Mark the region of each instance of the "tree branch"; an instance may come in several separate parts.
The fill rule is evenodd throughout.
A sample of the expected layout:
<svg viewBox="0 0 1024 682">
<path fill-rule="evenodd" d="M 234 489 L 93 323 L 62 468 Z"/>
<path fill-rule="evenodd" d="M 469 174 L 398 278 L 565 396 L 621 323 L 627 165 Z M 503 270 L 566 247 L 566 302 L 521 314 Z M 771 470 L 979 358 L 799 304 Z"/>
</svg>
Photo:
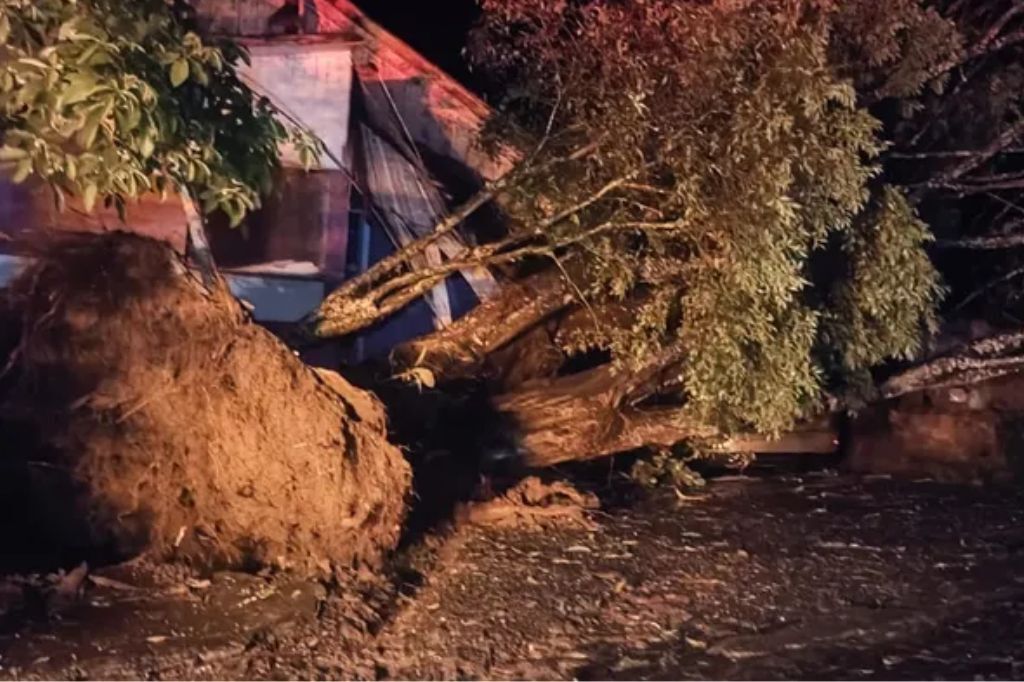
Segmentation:
<svg viewBox="0 0 1024 682">
<path fill-rule="evenodd" d="M 1024 42 L 1024 30 L 1019 30 L 999 36 L 1010 21 L 1020 15 L 1024 14 L 1024 3 L 1016 2 L 996 20 L 982 38 L 968 49 L 957 55 L 935 65 L 929 70 L 923 82 L 927 83 L 969 62 L 987 55 L 993 54 L 1012 45 Z M 890 82 L 886 83 L 868 95 L 865 99 L 866 105 L 872 105 L 890 96 L 887 91 Z"/>
<path fill-rule="evenodd" d="M 678 229 L 684 225 L 683 221 L 646 222 L 642 221 L 610 221 L 555 242 L 550 242 L 545 234 L 531 234 L 467 249 L 459 260 L 450 260 L 430 268 L 418 268 L 389 279 L 380 286 L 360 295 L 332 293 L 321 305 L 315 315 L 315 334 L 322 338 L 345 336 L 364 328 L 395 312 L 425 293 L 452 273 L 472 267 L 498 265 L 522 260 L 531 256 L 552 256 L 558 251 L 603 234 L 623 230 L 652 231 Z M 544 239 L 543 243 L 530 245 L 529 241 Z"/>
<path fill-rule="evenodd" d="M 937 240 L 934 245 L 939 248 L 979 250 L 997 250 L 1024 246 L 1024 232 L 1013 234 L 993 235 L 955 240 Z M 1007 226 L 1011 229 L 1024 228 L 1024 221 L 1017 221 Z"/>
<path fill-rule="evenodd" d="M 973 291 L 957 304 L 949 313 L 952 313 L 960 310 L 983 294 L 1001 284 L 1011 280 L 1024 274 L 1024 266 L 1013 270 L 985 283 L 985 284 Z"/>
<path fill-rule="evenodd" d="M 965 345 L 953 353 L 918 365 L 892 377 L 883 383 L 880 391 L 883 398 L 889 399 L 921 390 L 974 383 L 1016 372 L 1024 368 L 1024 356 L 1014 354 L 1024 350 L 1024 331 L 1016 331 L 975 341 Z"/>
<path fill-rule="evenodd" d="M 986 163 L 1024 135 L 1024 117 L 997 136 L 991 143 L 976 154 L 968 157 L 924 183 L 917 185 L 911 196 L 912 201 L 919 202 L 929 190 L 947 188 L 970 173 L 980 168 Z"/>
<path fill-rule="evenodd" d="M 1011 190 L 1024 189 L 1024 179 L 1017 180 L 997 181 L 982 184 L 966 183 L 953 183 L 938 185 L 931 183 L 925 183 L 928 188 L 954 193 L 961 197 L 970 195 L 983 194 L 999 191 L 1007 191 Z"/>
</svg>

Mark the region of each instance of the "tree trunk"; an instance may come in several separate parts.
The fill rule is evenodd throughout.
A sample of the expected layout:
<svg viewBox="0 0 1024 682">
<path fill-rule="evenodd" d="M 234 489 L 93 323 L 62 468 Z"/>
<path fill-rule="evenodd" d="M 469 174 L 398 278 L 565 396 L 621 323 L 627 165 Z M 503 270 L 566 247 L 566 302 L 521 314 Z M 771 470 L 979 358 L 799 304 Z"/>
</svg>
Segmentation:
<svg viewBox="0 0 1024 682">
<path fill-rule="evenodd" d="M 625 371 L 608 364 L 567 376 L 529 382 L 518 389 L 495 397 L 496 408 L 513 419 L 520 435 L 526 464 L 535 467 L 550 466 L 562 462 L 597 458 L 641 447 L 667 447 L 689 438 L 710 438 L 718 434 L 714 429 L 689 421 L 680 407 L 641 407 L 642 401 L 666 385 L 665 376 L 671 374 L 679 359 L 675 352 L 666 352 L 654 358 L 644 367 L 631 371 Z"/>
<path fill-rule="evenodd" d="M 421 367 L 429 369 L 438 380 L 450 380 L 480 376 L 484 364 L 489 356 L 572 304 L 574 297 L 562 275 L 556 269 L 546 269 L 519 282 L 507 285 L 493 298 L 483 303 L 445 329 L 409 342 L 395 349 L 392 355 L 393 365 L 398 369 Z"/>
<path fill-rule="evenodd" d="M 881 398 L 888 399 L 923 390 L 977 383 L 1024 371 L 1024 331 L 1013 331 L 973 341 L 962 346 L 951 353 L 916 365 L 887 379 L 880 389 Z"/>
</svg>

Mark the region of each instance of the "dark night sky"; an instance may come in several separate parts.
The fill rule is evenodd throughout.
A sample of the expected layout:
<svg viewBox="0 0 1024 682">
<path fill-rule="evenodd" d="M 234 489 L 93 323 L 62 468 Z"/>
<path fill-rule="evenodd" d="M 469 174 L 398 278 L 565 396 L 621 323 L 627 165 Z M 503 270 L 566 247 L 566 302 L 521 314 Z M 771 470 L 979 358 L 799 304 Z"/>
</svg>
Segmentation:
<svg viewBox="0 0 1024 682">
<path fill-rule="evenodd" d="M 404 40 L 450 74 L 465 82 L 470 81 L 461 52 L 467 33 L 479 14 L 475 0 L 355 0 L 357 5 L 376 21 Z"/>
</svg>

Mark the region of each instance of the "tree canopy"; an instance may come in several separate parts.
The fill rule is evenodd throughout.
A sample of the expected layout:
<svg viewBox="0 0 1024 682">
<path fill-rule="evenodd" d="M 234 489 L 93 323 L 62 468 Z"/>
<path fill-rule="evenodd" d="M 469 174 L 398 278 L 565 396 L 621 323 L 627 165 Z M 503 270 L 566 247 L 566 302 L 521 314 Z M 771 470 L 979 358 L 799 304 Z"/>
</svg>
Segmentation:
<svg viewBox="0 0 1024 682">
<path fill-rule="evenodd" d="M 500 402 L 531 423 L 553 424 L 551 413 L 578 399 L 577 418 L 599 390 L 612 411 L 594 423 L 626 415 L 650 436 L 656 417 L 662 444 L 674 433 L 777 432 L 827 404 L 852 404 L 875 387 L 874 367 L 919 356 L 935 329 L 945 290 L 933 257 L 935 247 L 1022 243 L 1011 236 L 1014 201 L 995 194 L 981 215 L 963 199 L 1020 186 L 1019 171 L 1006 154 L 1024 131 L 1019 111 L 1019 46 L 1024 40 L 1024 3 L 1014 0 L 991 2 L 899 0 L 880 12 L 874 0 L 559 1 L 483 0 L 483 18 L 467 50 L 498 111 L 488 130 L 489 140 L 513 140 L 524 155 L 518 168 L 459 207 L 429 235 L 342 287 L 320 308 L 319 329 L 325 335 L 350 333 L 398 309 L 455 270 L 476 262 L 506 267 L 518 283 L 462 321 L 401 351 L 401 362 L 451 376 L 466 372 L 511 343 L 503 357 L 535 356 L 525 376 L 550 382 Z M 492 198 L 507 220 L 506 238 L 466 249 L 465 258 L 427 270 L 408 267 L 409 259 Z M 593 371 L 609 355 L 620 380 L 581 376 L 573 387 L 561 373 L 566 361 L 589 357 Z M 949 239 L 978 229 L 950 216 L 994 215 L 1002 226 L 973 240 Z M 583 446 L 596 451 L 645 441 L 619 435 Z M 552 345 L 530 351 L 525 346 L 549 335 Z M 559 320 L 553 337 L 541 329 L 553 315 Z M 540 445 L 558 459 L 553 436 Z M 670 404 L 675 411 L 643 411 Z"/>
<path fill-rule="evenodd" d="M 189 191 L 207 211 L 221 210 L 236 224 L 260 202 L 260 194 L 269 190 L 281 142 L 293 142 L 311 161 L 318 146 L 306 132 L 277 120 L 272 103 L 255 95 L 239 78 L 235 67 L 247 58 L 243 48 L 227 41 L 212 46 L 190 28 L 191 8 L 181 0 L 3 0 L 0 7 L 0 125 L 3 134 L 0 160 L 9 165 L 15 181 L 34 175 L 50 184 L 60 205 L 66 193 L 80 197 L 88 211 L 100 200 L 123 210 L 126 201 L 147 192 Z"/>
<path fill-rule="evenodd" d="M 856 22 L 838 2 L 568 2 L 484 1 L 484 19 L 470 50 L 475 63 L 498 85 L 503 119 L 515 127 L 496 125 L 498 136 L 515 135 L 528 154 L 518 177 L 495 193 L 509 223 L 509 237 L 483 254 L 490 262 L 538 256 L 559 261 L 590 318 L 563 341 L 567 353 L 606 348 L 624 369 L 638 372 L 655 360 L 667 369 L 665 388 L 685 403 L 688 418 L 729 430 L 745 428 L 776 432 L 817 406 L 829 381 L 890 358 L 910 358 L 933 323 L 939 282 L 923 247 L 931 236 L 902 192 L 880 178 L 881 123 L 861 105 L 849 65 L 842 69 L 835 53 L 854 54 L 847 42 L 862 37 L 839 30 Z M 881 52 L 892 46 L 857 43 L 878 67 L 901 68 L 905 60 Z M 913 2 L 903 8 L 916 21 L 931 16 Z"/>
<path fill-rule="evenodd" d="M 579 240 L 588 300 L 633 298 L 636 312 L 625 325 L 598 318 L 574 339 L 579 346 L 607 345 L 617 358 L 643 363 L 653 354 L 671 351 L 680 358 L 679 388 L 700 421 L 776 431 L 816 404 L 830 370 L 857 371 L 889 357 L 911 357 L 932 320 L 938 280 L 922 248 L 930 236 L 898 189 L 877 182 L 881 124 L 859 105 L 853 82 L 837 67 L 833 52 L 840 15 L 831 4 L 802 2 L 602 3 L 491 2 L 475 54 L 480 62 L 520 85 L 505 106 L 523 126 L 547 140 L 542 153 L 559 159 L 545 172 L 536 174 L 505 201 L 511 215 L 525 230 L 571 210 L 547 229 L 552 241 Z M 814 277 L 815 261 L 831 258 L 827 277 Z M 588 143 L 596 149 L 579 160 L 561 161 Z"/>
</svg>

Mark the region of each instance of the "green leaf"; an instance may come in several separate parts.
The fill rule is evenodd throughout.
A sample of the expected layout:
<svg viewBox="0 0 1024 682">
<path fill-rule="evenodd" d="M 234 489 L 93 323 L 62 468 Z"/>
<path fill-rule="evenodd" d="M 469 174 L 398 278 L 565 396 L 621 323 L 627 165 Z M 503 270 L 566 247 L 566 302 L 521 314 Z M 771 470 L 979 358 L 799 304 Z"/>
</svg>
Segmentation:
<svg viewBox="0 0 1024 682">
<path fill-rule="evenodd" d="M 23 57 L 15 60 L 20 64 L 33 67 L 40 70 L 46 70 L 50 69 L 50 65 L 38 59 L 29 57 Z"/>
<path fill-rule="evenodd" d="M 19 161 L 29 156 L 28 152 L 24 149 L 5 145 L 0 148 L 0 162 L 8 162 Z"/>
<path fill-rule="evenodd" d="M 19 184 L 25 180 L 31 173 L 33 169 L 32 158 L 25 158 L 19 161 L 12 176 L 12 181 L 17 184 Z"/>
<path fill-rule="evenodd" d="M 222 207 L 224 211 L 229 218 L 229 226 L 233 228 L 237 227 L 241 222 L 244 216 L 244 212 L 237 203 L 238 202 L 227 200 Z"/>
<path fill-rule="evenodd" d="M 69 82 L 62 95 L 62 100 L 64 105 L 71 105 L 87 99 L 99 89 L 100 87 L 92 74 L 83 72 L 73 74 L 69 79 Z"/>
<path fill-rule="evenodd" d="M 92 147 L 95 141 L 99 127 L 106 113 L 107 107 L 102 105 L 92 108 L 86 118 L 85 123 L 76 136 L 77 141 L 83 149 L 88 149 Z"/>
<path fill-rule="evenodd" d="M 204 86 L 209 86 L 209 78 L 205 70 L 199 63 L 192 63 L 189 68 L 195 79 L 199 83 Z"/>
<path fill-rule="evenodd" d="M 187 59 L 181 58 L 172 63 L 170 70 L 170 81 L 173 87 L 178 87 L 188 79 L 189 73 L 189 65 Z"/>
<path fill-rule="evenodd" d="M 98 193 L 98 186 L 94 183 L 90 183 L 84 187 L 82 194 L 82 199 L 85 210 L 91 213 L 95 205 Z"/>
<path fill-rule="evenodd" d="M 73 40 L 78 34 L 78 27 L 82 20 L 81 16 L 75 16 L 61 24 L 58 30 L 58 40 Z"/>
</svg>

